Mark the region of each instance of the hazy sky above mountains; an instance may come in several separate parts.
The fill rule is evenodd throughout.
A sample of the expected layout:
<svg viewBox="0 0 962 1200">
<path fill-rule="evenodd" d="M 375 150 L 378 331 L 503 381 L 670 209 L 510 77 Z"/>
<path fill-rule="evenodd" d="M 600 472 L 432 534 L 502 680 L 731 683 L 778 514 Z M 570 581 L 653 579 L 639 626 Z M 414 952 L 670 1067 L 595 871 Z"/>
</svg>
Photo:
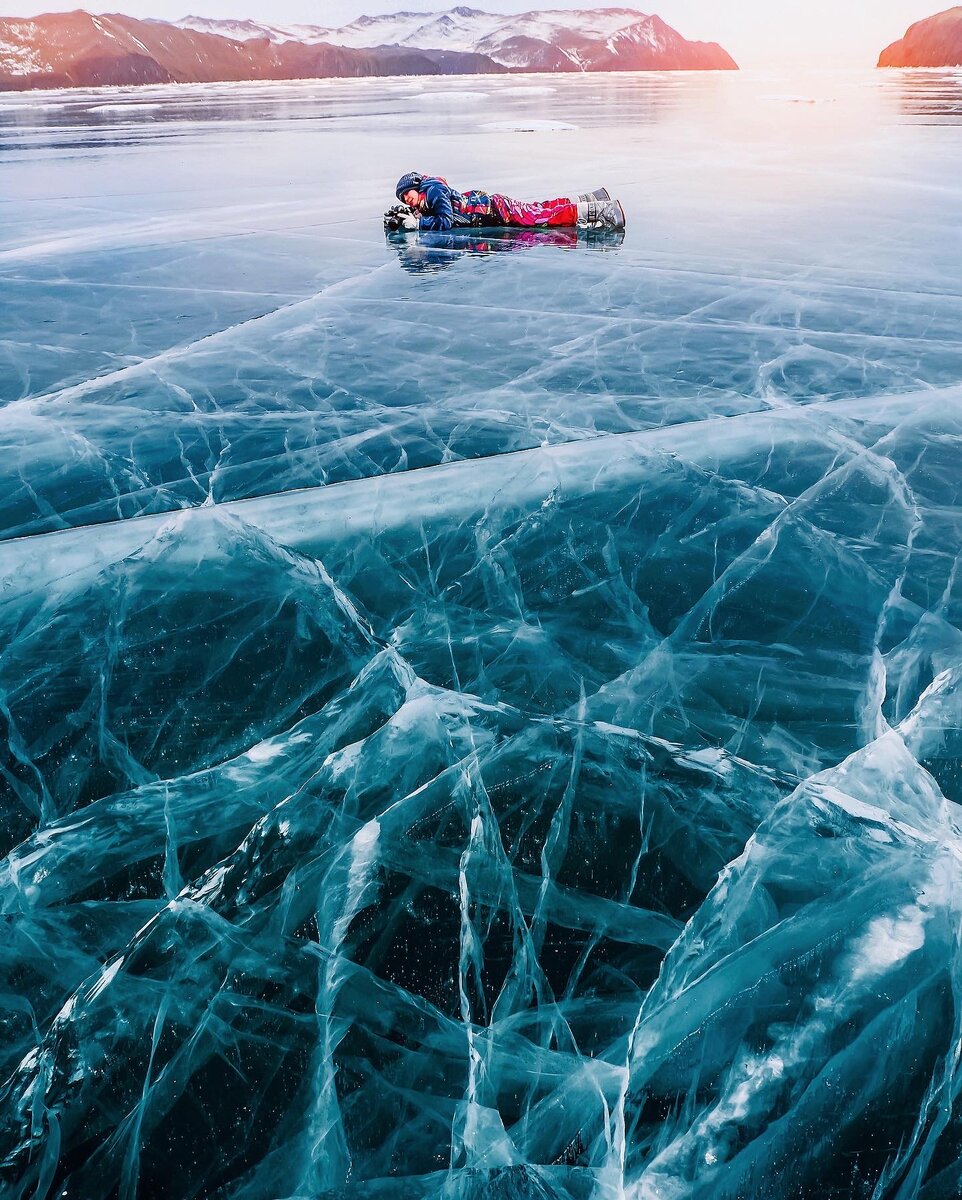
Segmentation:
<svg viewBox="0 0 962 1200">
<path fill-rule="evenodd" d="M 630 6 L 657 13 L 691 39 L 719 41 L 744 66 L 762 66 L 774 60 L 811 63 L 814 58 L 832 57 L 873 64 L 882 48 L 902 35 L 909 24 L 945 7 L 936 0 L 810 0 L 643 0 Z M 66 4 L 50 0 L 0 0 L 1 15 L 32 15 L 40 12 L 84 6 L 96 11 L 121 11 L 134 16 L 174 19 L 190 13 L 213 17 L 246 17 L 277 22 L 295 21 L 327 25 L 345 24 L 363 13 L 373 14 L 403 10 L 444 10 L 458 0 L 261 0 L 121 0 Z M 604 0 L 596 4 L 577 0 L 470 0 L 471 6 L 497 12 L 516 12 L 537 8 L 575 8 L 606 7 Z"/>
</svg>

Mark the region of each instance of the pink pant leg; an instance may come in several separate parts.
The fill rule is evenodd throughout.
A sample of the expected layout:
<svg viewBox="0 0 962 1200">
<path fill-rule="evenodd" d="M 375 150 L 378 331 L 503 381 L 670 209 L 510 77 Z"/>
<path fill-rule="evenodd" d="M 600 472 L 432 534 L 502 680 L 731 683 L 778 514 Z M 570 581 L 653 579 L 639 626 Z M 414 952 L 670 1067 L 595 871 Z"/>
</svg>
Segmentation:
<svg viewBox="0 0 962 1200">
<path fill-rule="evenodd" d="M 577 224 L 577 204 L 567 197 L 537 202 L 523 203 L 501 195 L 492 195 L 490 199 L 495 210 L 505 225 L 519 227 L 573 226 Z"/>
</svg>

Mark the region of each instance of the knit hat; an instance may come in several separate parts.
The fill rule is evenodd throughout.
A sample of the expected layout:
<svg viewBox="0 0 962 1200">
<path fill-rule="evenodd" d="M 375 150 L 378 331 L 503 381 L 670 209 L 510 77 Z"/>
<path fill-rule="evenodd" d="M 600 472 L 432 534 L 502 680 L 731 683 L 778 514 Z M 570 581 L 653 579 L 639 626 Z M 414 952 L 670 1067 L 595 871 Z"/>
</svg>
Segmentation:
<svg viewBox="0 0 962 1200">
<path fill-rule="evenodd" d="M 415 172 L 410 172 L 401 177 L 396 188 L 396 197 L 401 201 L 405 193 L 411 190 L 420 191 L 421 185 L 425 177 L 421 173 Z"/>
</svg>

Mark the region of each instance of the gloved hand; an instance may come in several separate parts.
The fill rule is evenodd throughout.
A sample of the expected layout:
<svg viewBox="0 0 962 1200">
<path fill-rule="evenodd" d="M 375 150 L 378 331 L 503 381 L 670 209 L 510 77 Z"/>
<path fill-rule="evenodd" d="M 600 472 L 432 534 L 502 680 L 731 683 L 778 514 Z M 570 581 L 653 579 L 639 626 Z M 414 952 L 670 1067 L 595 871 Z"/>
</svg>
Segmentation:
<svg viewBox="0 0 962 1200">
<path fill-rule="evenodd" d="M 388 210 L 384 215 L 384 227 L 386 231 L 416 231 L 419 227 L 419 215 L 411 208 L 400 203 Z"/>
</svg>

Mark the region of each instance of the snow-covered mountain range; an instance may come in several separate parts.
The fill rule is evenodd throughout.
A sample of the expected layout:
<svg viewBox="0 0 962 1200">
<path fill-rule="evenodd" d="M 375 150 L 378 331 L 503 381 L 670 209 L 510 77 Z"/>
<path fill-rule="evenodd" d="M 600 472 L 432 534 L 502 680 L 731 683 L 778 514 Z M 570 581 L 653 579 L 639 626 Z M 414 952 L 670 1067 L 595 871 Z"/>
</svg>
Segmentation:
<svg viewBox="0 0 962 1200">
<path fill-rule="evenodd" d="M 179 21 L 139 20 L 121 15 L 96 16 L 81 10 L 30 18 L 0 18 L 0 90 L 114 84 L 381 75 L 454 74 L 517 71 L 588 71 L 738 69 L 729 54 L 717 44 L 688 41 L 658 17 L 625 8 L 563 11 L 534 11 L 506 17 L 460 6 L 444 12 L 394 14 L 360 19 L 338 28 L 187 17 Z"/>
<path fill-rule="evenodd" d="M 494 14 L 462 6 L 439 12 L 402 12 L 377 16 L 363 16 L 344 26 L 276 25 L 251 21 L 228 21 L 190 16 L 174 23 L 183 28 L 190 28 L 243 40 L 266 36 L 275 41 L 293 40 L 323 42 L 360 48 L 382 45 L 402 45 L 472 51 L 484 44 L 487 50 L 495 50 L 505 41 L 522 35 L 549 43 L 576 30 L 584 38 L 605 39 L 634 24 L 651 19 L 636 10 L 621 8 L 609 8 L 597 10 L 537 11 L 514 15 Z"/>
<path fill-rule="evenodd" d="M 533 11 L 514 15 L 494 14 L 462 6 L 441 12 L 405 12 L 358 19 L 341 27 L 274 25 L 249 21 L 232 22 L 189 16 L 175 23 L 180 27 L 242 40 L 265 37 L 274 42 L 295 40 L 308 44 L 326 43 L 359 49 L 392 46 L 481 54 L 506 67 L 523 70 L 603 70 L 677 66 L 735 67 L 731 59 L 720 47 L 689 42 L 658 17 L 627 8 Z"/>
</svg>

